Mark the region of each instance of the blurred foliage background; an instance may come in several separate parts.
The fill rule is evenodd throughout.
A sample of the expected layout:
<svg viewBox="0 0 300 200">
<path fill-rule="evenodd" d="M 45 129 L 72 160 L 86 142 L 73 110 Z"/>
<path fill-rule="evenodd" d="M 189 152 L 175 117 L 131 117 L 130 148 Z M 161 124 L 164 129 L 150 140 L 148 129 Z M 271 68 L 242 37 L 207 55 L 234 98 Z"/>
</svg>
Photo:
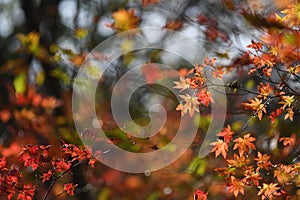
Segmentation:
<svg viewBox="0 0 300 200">
<path fill-rule="evenodd" d="M 62 141 L 82 145 L 73 123 L 72 108 L 72 86 L 75 76 L 88 53 L 104 40 L 117 33 L 135 28 L 153 27 L 173 29 L 198 42 L 205 49 L 209 49 L 209 57 L 218 57 L 218 63 L 224 67 L 231 66 L 234 62 L 246 49 L 251 40 L 260 38 L 265 28 L 280 26 L 264 21 L 265 17 L 286 7 L 290 3 L 277 0 L 253 1 L 225 0 L 91 0 L 1 0 L 0 5 L 0 92 L 0 147 L 2 155 L 8 156 L 12 163 L 25 144 L 43 144 L 60 145 Z M 63 178 L 79 184 L 74 197 L 62 195 L 56 199 L 138 200 L 143 199 L 149 200 L 168 199 L 193 199 L 193 193 L 197 187 L 210 192 L 210 199 L 237 199 L 224 192 L 226 187 L 213 170 L 223 163 L 214 159 L 214 155 L 208 155 L 206 159 L 197 158 L 197 151 L 210 122 L 209 111 L 203 109 L 199 126 L 199 132 L 193 144 L 180 159 L 162 170 L 140 174 L 130 174 L 117 171 L 97 162 L 95 170 L 82 166 L 72 169 L 72 175 L 68 175 Z M 136 52 L 124 55 L 115 62 L 98 88 L 96 109 L 101 116 L 103 130 L 114 143 L 127 150 L 148 152 L 154 151 L 169 142 L 179 123 L 177 120 L 180 113 L 175 110 L 178 103 L 170 92 L 158 86 L 147 85 L 136 92 L 130 106 L 132 117 L 137 123 L 144 124 L 149 121 L 147 108 L 153 101 L 158 100 L 168 106 L 168 121 L 158 136 L 145 139 L 131 138 L 117 127 L 112 117 L 110 107 L 110 97 L 114 83 L 135 63 L 159 62 L 170 66 L 183 74 L 191 67 L 182 58 L 174 58 L 157 51 L 151 51 L 150 53 Z M 295 118 L 293 124 L 278 120 L 273 126 L 252 120 L 246 130 L 257 133 L 260 138 L 266 151 L 273 152 L 277 161 L 283 160 L 277 146 L 274 144 L 279 132 L 289 135 L 292 131 L 299 136 L 299 119 Z M 234 131 L 238 130 L 249 120 L 249 116 L 242 108 L 240 103 L 250 97 L 246 94 L 228 96 L 228 109 L 226 124 L 231 124 Z M 224 78 L 231 88 L 234 80 L 239 76 L 239 83 L 250 90 L 258 85 L 259 80 L 249 80 L 245 74 L 234 71 Z M 161 76 L 160 71 L 150 71 L 144 70 L 143 77 L 147 81 Z M 58 182 L 51 193 L 51 199 L 59 194 L 63 188 L 62 183 Z M 247 198 L 256 199 L 257 191 L 250 191 Z M 28 171 L 25 177 L 30 181 L 34 181 L 35 177 Z M 153 39 L 157 39 L 154 33 L 144 33 Z M 295 155 L 286 155 L 285 160 L 293 159 Z M 164 45 L 168 45 L 163 37 L 158 39 Z M 36 197 L 41 198 L 47 187 Z M 181 57 L 190 56 L 183 51 Z M 123 44 L 127 49 L 129 44 Z"/>
</svg>

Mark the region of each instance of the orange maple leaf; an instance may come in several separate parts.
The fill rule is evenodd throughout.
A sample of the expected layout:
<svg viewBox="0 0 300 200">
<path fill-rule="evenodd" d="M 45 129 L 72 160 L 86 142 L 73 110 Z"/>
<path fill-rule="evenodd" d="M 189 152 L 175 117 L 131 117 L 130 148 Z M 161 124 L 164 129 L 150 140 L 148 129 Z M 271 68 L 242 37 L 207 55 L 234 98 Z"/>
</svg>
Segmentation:
<svg viewBox="0 0 300 200">
<path fill-rule="evenodd" d="M 283 145 L 286 146 L 294 146 L 296 141 L 296 134 L 294 133 L 290 136 L 292 137 L 281 137 L 279 140 L 279 142 L 283 142 Z"/>
<path fill-rule="evenodd" d="M 290 121 L 293 121 L 294 116 L 294 112 L 292 108 L 288 108 L 287 111 L 286 116 L 285 114 L 284 120 L 288 119 L 289 117 Z"/>
<path fill-rule="evenodd" d="M 276 170 L 274 170 L 274 177 L 276 177 L 279 183 L 283 183 L 282 184 L 290 182 L 296 175 L 297 174 L 294 170 L 294 168 L 290 165 L 284 165 L 280 164 L 280 166 L 279 164 Z"/>
<path fill-rule="evenodd" d="M 177 21 L 173 21 L 167 22 L 167 24 L 165 26 L 166 29 L 177 30 L 182 28 L 183 26 L 183 22 L 178 20 Z"/>
<path fill-rule="evenodd" d="M 243 155 L 240 155 L 240 156 L 236 154 L 234 154 L 234 159 L 230 159 L 226 160 L 228 163 L 230 167 L 237 167 L 239 168 L 244 166 L 249 163 L 250 160 L 249 159 L 245 159 L 247 158 Z"/>
<path fill-rule="evenodd" d="M 279 188 L 276 183 L 271 183 L 269 184 L 263 183 L 263 186 L 258 193 L 258 196 L 261 196 L 261 199 L 263 200 L 267 199 L 272 200 L 274 196 L 277 196 L 281 194 L 276 191 L 279 189 Z"/>
<path fill-rule="evenodd" d="M 239 193 L 244 194 L 244 186 L 245 186 L 243 182 L 237 179 L 233 176 L 231 176 L 231 182 L 229 183 L 230 187 L 228 188 L 228 192 L 231 193 L 233 193 L 235 197 L 237 197 Z"/>
<path fill-rule="evenodd" d="M 253 99 L 248 100 L 251 102 L 249 103 L 242 103 L 242 104 L 245 108 L 245 109 L 249 110 L 249 109 L 256 112 L 259 119 L 260 121 L 262 118 L 263 113 L 266 113 L 266 109 L 264 104 L 263 104 L 262 100 L 255 97 L 253 101 Z"/>
<path fill-rule="evenodd" d="M 253 159 L 257 161 L 258 170 L 260 169 L 264 169 L 268 170 L 270 166 L 272 166 L 271 162 L 269 161 L 270 157 L 270 156 L 266 154 L 262 154 L 261 152 L 258 152 L 257 158 L 255 158 Z"/>
<path fill-rule="evenodd" d="M 258 87 L 258 92 L 261 94 L 257 96 L 259 97 L 257 98 L 262 98 L 264 99 L 270 95 L 271 93 L 272 95 L 273 89 L 270 85 L 269 83 L 263 84 L 262 81 Z"/>
<path fill-rule="evenodd" d="M 250 134 L 245 134 L 243 138 L 240 137 L 234 140 L 235 144 L 233 150 L 237 149 L 239 150 L 239 154 L 242 155 L 249 152 L 249 149 L 256 149 L 255 144 L 252 143 L 257 139 L 255 138 L 250 136 Z"/>
<path fill-rule="evenodd" d="M 229 144 L 234 134 L 235 133 L 231 130 L 231 126 L 229 124 L 228 126 L 223 128 L 223 129 L 217 136 L 223 137 L 225 142 L 228 144 Z"/>
<path fill-rule="evenodd" d="M 226 158 L 228 150 L 228 144 L 222 140 L 221 139 L 217 139 L 217 141 L 210 144 L 213 146 L 214 146 L 212 150 L 211 151 L 211 152 L 215 152 L 215 157 L 219 156 L 221 153 L 223 157 Z"/>
</svg>

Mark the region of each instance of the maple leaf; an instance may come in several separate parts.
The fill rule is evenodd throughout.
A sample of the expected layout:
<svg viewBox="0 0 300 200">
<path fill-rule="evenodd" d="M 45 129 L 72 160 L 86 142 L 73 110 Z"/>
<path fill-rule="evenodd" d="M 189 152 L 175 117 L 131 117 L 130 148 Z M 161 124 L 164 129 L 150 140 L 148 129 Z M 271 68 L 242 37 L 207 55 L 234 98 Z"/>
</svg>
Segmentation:
<svg viewBox="0 0 300 200">
<path fill-rule="evenodd" d="M 215 58 L 209 59 L 206 55 L 205 59 L 204 64 L 205 62 L 205 66 L 214 66 L 217 60 L 217 58 Z"/>
<path fill-rule="evenodd" d="M 286 146 L 294 146 L 296 141 L 296 135 L 294 134 L 293 133 L 291 137 L 281 137 L 279 140 L 279 142 L 283 142 L 283 145 Z"/>
<path fill-rule="evenodd" d="M 237 179 L 233 176 L 231 176 L 231 182 L 229 183 L 230 187 L 228 188 L 228 192 L 231 193 L 233 193 L 235 197 L 237 197 L 239 193 L 244 194 L 244 187 L 245 187 L 244 183 L 240 180 Z"/>
<path fill-rule="evenodd" d="M 135 11 L 133 9 L 129 10 L 121 9 L 112 14 L 113 20 L 114 18 L 114 22 L 112 25 L 113 28 L 120 32 L 129 30 L 137 28 L 137 26 L 139 22 L 139 18 L 135 15 Z"/>
<path fill-rule="evenodd" d="M 218 67 L 215 69 L 213 69 L 211 73 L 212 73 L 213 78 L 217 78 L 222 79 L 222 78 L 225 73 L 223 67 Z"/>
<path fill-rule="evenodd" d="M 285 109 L 287 107 L 291 107 L 291 106 L 294 101 L 294 95 L 290 96 L 284 95 L 285 96 L 281 96 L 281 101 L 278 103 L 283 105 L 282 108 L 283 109 Z"/>
<path fill-rule="evenodd" d="M 97 160 L 93 158 L 91 158 L 88 163 L 92 168 L 96 167 L 94 166 Z"/>
<path fill-rule="evenodd" d="M 257 98 L 262 98 L 264 99 L 270 95 L 271 93 L 272 95 L 273 89 L 270 85 L 271 84 L 267 83 L 264 85 L 263 83 L 259 83 L 261 84 L 258 86 L 258 92 L 261 94 L 257 96 L 259 97 Z"/>
<path fill-rule="evenodd" d="M 24 185 L 24 189 L 22 190 L 20 190 L 20 192 L 17 197 L 17 200 L 31 200 L 33 199 L 36 188 L 36 186 L 32 186 L 31 184 L 26 184 L 28 185 Z"/>
<path fill-rule="evenodd" d="M 197 189 L 194 193 L 194 200 L 207 200 L 207 193 L 206 193 L 199 189 Z"/>
<path fill-rule="evenodd" d="M 52 161 L 52 165 L 55 169 L 57 172 L 61 172 L 69 170 L 69 169 L 71 165 L 72 164 L 68 161 L 69 162 L 65 162 L 64 160 L 59 160 L 55 161 Z"/>
<path fill-rule="evenodd" d="M 175 81 L 173 82 L 177 85 L 175 86 L 173 87 L 177 89 L 182 89 L 179 91 L 183 91 L 189 88 L 190 88 L 190 79 L 186 79 L 182 77 L 180 77 L 180 81 L 178 82 L 179 81 Z"/>
<path fill-rule="evenodd" d="M 248 100 L 251 102 L 249 103 L 242 103 L 242 104 L 245 108 L 245 109 L 249 110 L 249 109 L 256 112 L 259 119 L 260 121 L 262 118 L 263 113 L 266 113 L 266 109 L 264 103 L 263 105 L 262 100 L 255 97 L 253 101 L 253 99 Z"/>
<path fill-rule="evenodd" d="M 214 102 L 211 96 L 211 93 L 205 89 L 203 89 L 199 90 L 196 94 L 196 95 L 198 98 L 198 99 L 201 103 L 202 104 L 206 106 L 207 108 L 211 102 Z"/>
<path fill-rule="evenodd" d="M 74 196 L 74 192 L 75 188 L 79 185 L 77 184 L 74 185 L 73 183 L 72 183 L 66 183 L 68 184 L 64 184 L 64 189 L 70 196 Z"/>
<path fill-rule="evenodd" d="M 252 143 L 257 139 L 253 137 L 252 138 L 250 134 L 245 134 L 243 138 L 240 137 L 234 140 L 235 144 L 233 150 L 237 149 L 239 150 L 239 154 L 242 155 L 245 153 L 248 153 L 249 149 L 254 149 L 254 150 L 256 149 L 255 144 Z"/>
<path fill-rule="evenodd" d="M 228 144 L 222 140 L 218 139 L 217 140 L 217 141 L 210 144 L 213 146 L 214 146 L 212 150 L 211 151 L 211 152 L 215 152 L 215 157 L 219 156 L 221 153 L 223 157 L 226 158 L 228 150 Z"/>
<path fill-rule="evenodd" d="M 32 170 L 35 171 L 39 165 L 38 163 L 39 163 L 38 159 L 34 157 L 32 157 L 29 153 L 22 151 L 24 152 L 21 152 L 19 156 L 19 160 L 23 163 L 25 167 L 31 166 Z"/>
<path fill-rule="evenodd" d="M 296 65 L 294 68 L 293 66 L 289 67 L 289 70 L 291 74 L 296 75 L 299 73 L 300 73 L 300 64 Z"/>
<path fill-rule="evenodd" d="M 246 169 L 244 176 L 245 176 L 246 181 L 250 181 L 253 182 L 254 185 L 257 186 L 259 185 L 259 181 L 263 178 L 259 175 L 261 174 L 253 170 L 253 166 L 250 166 L 250 167 Z"/>
<path fill-rule="evenodd" d="M 244 166 L 249 163 L 250 160 L 245 158 L 245 156 L 244 155 L 240 155 L 240 156 L 236 154 L 234 154 L 234 159 L 230 159 L 226 160 L 228 163 L 230 168 L 231 167 L 235 167 L 239 168 Z"/>
<path fill-rule="evenodd" d="M 276 177 L 279 183 L 283 183 L 281 184 L 287 183 L 291 181 L 291 179 L 293 179 L 296 174 L 293 167 L 289 165 L 284 165 L 280 164 L 280 166 L 279 164 L 276 170 L 274 170 L 274 177 Z"/>
<path fill-rule="evenodd" d="M 272 68 L 265 68 L 264 67 L 263 72 L 266 77 L 271 77 L 272 75 L 271 71 L 272 73 Z"/>
<path fill-rule="evenodd" d="M 228 126 L 223 128 L 223 129 L 217 136 L 223 137 L 225 142 L 228 144 L 229 144 L 234 134 L 235 133 L 231 130 L 231 126 L 229 124 Z"/>
<path fill-rule="evenodd" d="M 261 188 L 260 186 L 260 191 L 258 192 L 258 196 L 262 196 L 261 197 L 262 200 L 269 199 L 267 200 L 272 200 L 274 196 L 277 196 L 281 194 L 276 191 L 280 189 L 277 185 L 277 183 L 271 183 L 269 184 L 263 183 L 263 187 Z"/>
<path fill-rule="evenodd" d="M 257 50 L 261 50 L 263 46 L 264 45 L 260 42 L 256 42 L 253 40 L 251 40 L 251 43 L 253 44 L 248 45 L 247 48 L 251 48 Z"/>
<path fill-rule="evenodd" d="M 144 7 L 148 7 L 146 6 L 152 5 L 159 2 L 159 0 L 142 0 L 142 6 Z"/>
<path fill-rule="evenodd" d="M 255 158 L 253 159 L 257 161 L 258 170 L 260 169 L 264 169 L 268 170 L 270 166 L 272 166 L 271 162 L 269 161 L 270 157 L 270 156 L 266 154 L 262 154 L 261 152 L 258 152 L 257 158 Z"/>
<path fill-rule="evenodd" d="M 182 103 L 177 106 L 176 110 L 181 110 L 182 114 L 183 115 L 184 115 L 188 112 L 191 117 L 193 116 L 195 111 L 199 112 L 199 108 L 198 108 L 200 103 L 199 102 L 197 97 L 194 97 L 188 94 L 184 94 L 186 95 L 178 95 L 183 99 L 184 103 L 183 105 Z"/>
<path fill-rule="evenodd" d="M 47 181 L 52 177 L 53 173 L 50 169 L 47 173 L 43 173 L 42 176 L 42 182 L 43 184 L 46 180 Z"/>
<path fill-rule="evenodd" d="M 274 57 L 272 55 L 266 54 L 265 53 L 260 56 L 254 55 L 251 59 L 252 64 L 256 67 L 252 68 L 250 68 L 248 74 L 253 74 L 258 69 L 262 69 L 264 74 L 266 77 L 270 77 L 271 76 L 272 68 L 273 67 L 275 63 L 274 61 Z"/>
<path fill-rule="evenodd" d="M 176 21 L 171 21 L 166 24 L 164 28 L 173 30 L 177 30 L 183 27 L 183 22 L 178 20 Z"/>
<path fill-rule="evenodd" d="M 271 123 L 273 124 L 274 123 L 276 118 L 280 116 L 283 110 L 280 108 L 281 109 L 277 109 L 270 114 L 269 118 L 271 119 Z"/>
<path fill-rule="evenodd" d="M 290 121 L 293 121 L 294 113 L 292 108 L 288 108 L 287 111 L 286 116 L 285 114 L 284 120 L 288 119 L 289 117 Z"/>
<path fill-rule="evenodd" d="M 288 8 L 280 12 L 283 14 L 285 14 L 285 15 L 282 19 L 282 21 L 286 23 L 287 25 L 291 27 L 295 26 L 299 26 L 300 24 L 300 14 L 299 16 L 300 10 L 300 3 L 295 3 L 297 4 L 290 4 Z"/>
</svg>

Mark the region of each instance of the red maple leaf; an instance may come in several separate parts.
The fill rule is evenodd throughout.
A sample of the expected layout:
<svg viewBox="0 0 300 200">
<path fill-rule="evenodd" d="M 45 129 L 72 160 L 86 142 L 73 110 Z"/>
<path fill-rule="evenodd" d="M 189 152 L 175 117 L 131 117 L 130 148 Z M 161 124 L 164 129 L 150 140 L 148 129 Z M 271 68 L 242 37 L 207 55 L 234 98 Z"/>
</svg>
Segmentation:
<svg viewBox="0 0 300 200">
<path fill-rule="evenodd" d="M 73 183 L 66 183 L 68 184 L 64 184 L 64 189 L 70 196 L 74 196 L 74 192 L 75 188 L 79 185 L 78 184 L 74 185 Z"/>
<path fill-rule="evenodd" d="M 235 133 L 231 130 L 231 126 L 229 124 L 228 126 L 223 128 L 223 129 L 218 135 L 218 136 L 223 137 L 225 142 L 228 144 L 229 144 L 234 134 Z"/>
</svg>

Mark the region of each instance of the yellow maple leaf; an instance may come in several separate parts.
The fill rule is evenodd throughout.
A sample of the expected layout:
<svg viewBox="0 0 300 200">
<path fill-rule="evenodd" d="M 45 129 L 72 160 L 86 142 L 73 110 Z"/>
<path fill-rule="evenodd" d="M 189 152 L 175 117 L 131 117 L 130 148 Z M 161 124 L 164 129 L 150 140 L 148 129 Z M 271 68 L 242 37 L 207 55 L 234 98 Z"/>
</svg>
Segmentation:
<svg viewBox="0 0 300 200">
<path fill-rule="evenodd" d="M 138 22 L 139 24 L 139 19 L 135 14 L 134 10 L 131 9 L 131 10 L 120 9 L 112 14 L 113 20 L 114 18 L 114 22 L 112 25 L 113 28 L 120 32 L 129 30 L 137 28 Z"/>
<path fill-rule="evenodd" d="M 287 25 L 291 27 L 295 26 L 299 26 L 300 24 L 300 3 L 296 3 L 298 4 L 292 4 L 288 6 L 288 8 L 280 12 L 283 14 L 285 14 L 285 15 L 282 19 L 282 21 L 286 23 Z"/>
</svg>

